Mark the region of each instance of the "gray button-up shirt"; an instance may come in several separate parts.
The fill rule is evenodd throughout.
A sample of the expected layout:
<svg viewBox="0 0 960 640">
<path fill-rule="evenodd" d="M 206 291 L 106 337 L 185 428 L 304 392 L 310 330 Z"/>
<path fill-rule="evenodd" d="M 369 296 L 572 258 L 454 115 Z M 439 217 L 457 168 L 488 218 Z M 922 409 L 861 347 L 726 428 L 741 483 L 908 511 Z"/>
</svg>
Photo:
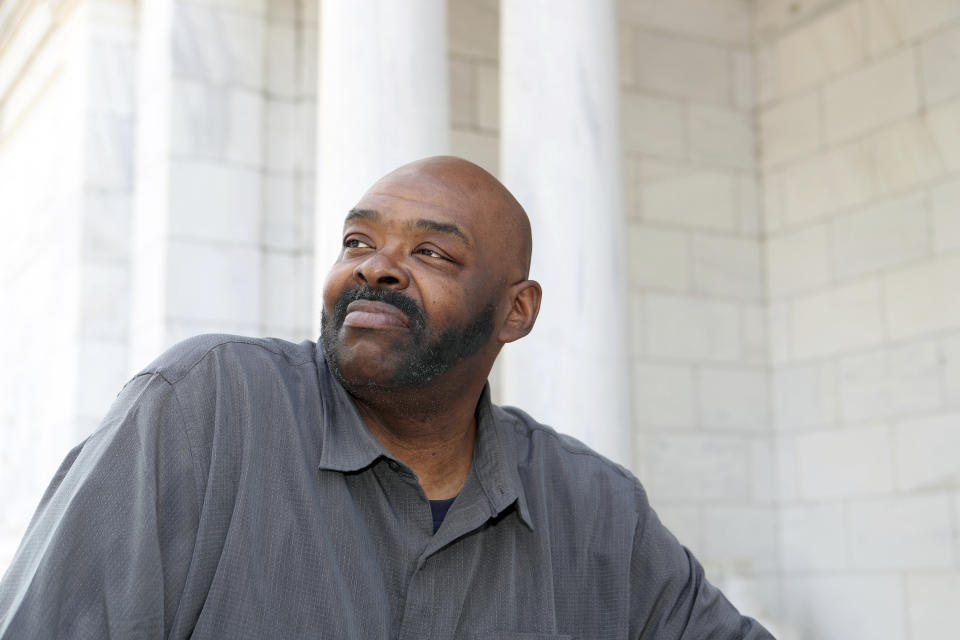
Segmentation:
<svg viewBox="0 0 960 640">
<path fill-rule="evenodd" d="M 492 406 L 485 391 L 478 406 L 478 434 L 470 476 L 435 535 L 429 504 L 413 472 L 384 449 L 362 422 L 351 399 L 330 374 L 315 343 L 203 335 L 175 346 L 127 384 L 97 431 L 69 454 L 47 490 L 0 588 L 0 638 L 28 638 L 363 638 L 770 638 L 756 622 L 741 616 L 705 578 L 699 564 L 657 520 L 638 481 L 623 469 L 515 409 Z"/>
</svg>

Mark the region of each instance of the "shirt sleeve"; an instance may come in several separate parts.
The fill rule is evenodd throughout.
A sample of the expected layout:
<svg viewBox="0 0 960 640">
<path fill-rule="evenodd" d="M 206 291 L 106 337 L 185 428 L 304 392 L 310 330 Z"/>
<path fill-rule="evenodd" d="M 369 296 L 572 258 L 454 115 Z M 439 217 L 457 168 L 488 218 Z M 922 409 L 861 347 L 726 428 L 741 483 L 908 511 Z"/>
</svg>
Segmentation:
<svg viewBox="0 0 960 640">
<path fill-rule="evenodd" d="M 193 473 L 192 455 L 174 390 L 159 373 L 138 375 L 124 387 L 97 431 L 68 454 L 45 493 L 8 570 L 0 585 L 0 639 L 67 638 L 163 638 L 171 625 L 188 571 L 197 530 L 200 497 Z"/>
<path fill-rule="evenodd" d="M 634 544 L 631 563 L 631 606 L 630 637 L 645 640 L 774 640 L 772 635 L 756 621 L 740 614 L 718 589 L 706 580 L 702 567 L 693 555 L 666 529 L 650 506 L 643 489 L 638 487 L 640 514 L 634 536 Z"/>
</svg>

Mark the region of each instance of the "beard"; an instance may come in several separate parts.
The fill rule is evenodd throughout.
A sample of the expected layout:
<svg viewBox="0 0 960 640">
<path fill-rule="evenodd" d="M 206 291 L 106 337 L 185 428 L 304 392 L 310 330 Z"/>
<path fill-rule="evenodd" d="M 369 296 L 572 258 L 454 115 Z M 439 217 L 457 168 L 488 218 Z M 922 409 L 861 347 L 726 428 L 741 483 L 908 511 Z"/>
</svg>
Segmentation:
<svg viewBox="0 0 960 640">
<path fill-rule="evenodd" d="M 385 389 L 389 387 L 415 387 L 426 383 L 447 371 L 462 360 L 475 354 L 487 344 L 494 328 L 495 306 L 492 300 L 479 313 L 462 325 L 449 328 L 436 335 L 431 334 L 422 309 L 413 299 L 395 290 L 369 287 L 365 285 L 343 291 L 334 306 L 332 319 L 323 309 L 321 316 L 321 344 L 326 361 L 332 373 L 348 391 L 374 388 Z M 399 350 L 400 362 L 386 384 L 367 379 L 352 379 L 342 371 L 340 353 L 342 345 L 339 336 L 350 303 L 360 299 L 378 301 L 392 305 L 404 313 L 409 320 L 409 342 Z"/>
</svg>

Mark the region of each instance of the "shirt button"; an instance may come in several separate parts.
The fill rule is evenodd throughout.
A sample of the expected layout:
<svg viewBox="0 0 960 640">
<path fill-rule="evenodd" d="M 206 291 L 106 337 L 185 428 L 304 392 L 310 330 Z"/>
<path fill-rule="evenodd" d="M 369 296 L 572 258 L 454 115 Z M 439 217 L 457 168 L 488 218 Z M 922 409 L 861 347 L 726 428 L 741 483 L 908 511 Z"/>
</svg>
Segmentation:
<svg viewBox="0 0 960 640">
<path fill-rule="evenodd" d="M 399 464 L 396 462 L 392 460 L 388 462 L 388 465 L 391 470 L 396 471 L 399 469 Z"/>
</svg>

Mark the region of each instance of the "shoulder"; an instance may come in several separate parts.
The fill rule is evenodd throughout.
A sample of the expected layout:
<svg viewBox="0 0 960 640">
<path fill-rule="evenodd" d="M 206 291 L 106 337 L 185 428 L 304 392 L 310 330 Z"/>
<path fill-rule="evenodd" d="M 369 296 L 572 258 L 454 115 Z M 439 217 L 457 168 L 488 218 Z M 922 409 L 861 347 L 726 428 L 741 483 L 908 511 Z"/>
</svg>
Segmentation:
<svg viewBox="0 0 960 640">
<path fill-rule="evenodd" d="M 636 516 L 646 512 L 647 506 L 645 493 L 636 477 L 626 469 L 605 457 L 575 438 L 558 432 L 551 427 L 538 422 L 519 408 L 494 406 L 494 413 L 507 437 L 505 445 L 513 450 L 525 490 L 541 491 L 554 499 L 573 507 L 620 511 Z"/>
<path fill-rule="evenodd" d="M 274 338 L 257 338 L 225 334 L 202 334 L 179 342 L 160 355 L 137 375 L 158 375 L 172 385 L 182 380 L 197 369 L 208 370 L 212 368 L 228 369 L 238 374 L 265 365 L 297 367 L 314 362 L 316 344 L 308 340 L 297 344 Z"/>
</svg>

